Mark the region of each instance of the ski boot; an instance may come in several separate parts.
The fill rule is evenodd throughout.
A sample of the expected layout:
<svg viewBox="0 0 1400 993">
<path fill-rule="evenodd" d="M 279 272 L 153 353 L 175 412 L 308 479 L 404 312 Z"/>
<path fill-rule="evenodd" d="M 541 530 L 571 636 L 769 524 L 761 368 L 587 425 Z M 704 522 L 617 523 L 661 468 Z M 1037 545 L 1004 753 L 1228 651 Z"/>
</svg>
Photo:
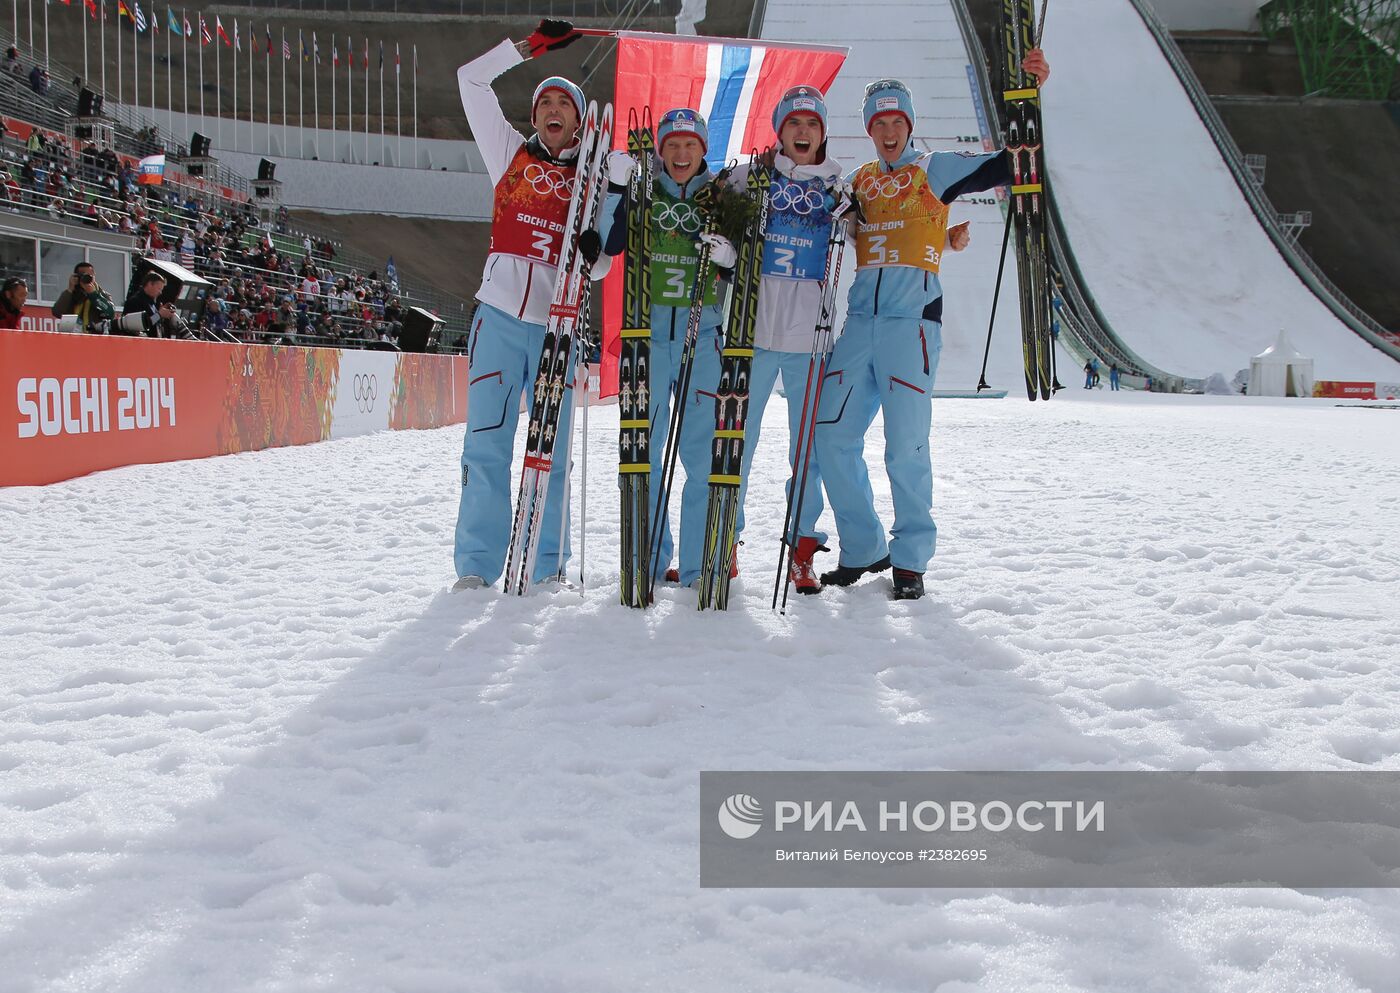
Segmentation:
<svg viewBox="0 0 1400 993">
<path fill-rule="evenodd" d="M 813 569 L 813 557 L 816 552 L 829 550 L 813 537 L 800 537 L 792 554 L 789 566 L 791 582 L 799 594 L 811 595 L 820 592 L 822 585 Z"/>
<path fill-rule="evenodd" d="M 453 592 L 458 592 L 466 590 L 476 590 L 489 588 L 490 584 L 485 581 L 483 577 L 476 575 L 468 575 L 458 579 L 452 588 Z"/>
<path fill-rule="evenodd" d="M 925 593 L 922 574 L 898 568 L 894 568 L 893 573 L 893 598 L 897 600 L 914 600 L 922 598 Z"/>
<path fill-rule="evenodd" d="M 876 562 L 864 567 L 856 567 L 840 565 L 834 570 L 821 575 L 821 582 L 823 586 L 834 586 L 845 587 L 853 584 L 864 575 L 882 572 L 891 567 L 890 557 L 887 555 Z"/>
</svg>

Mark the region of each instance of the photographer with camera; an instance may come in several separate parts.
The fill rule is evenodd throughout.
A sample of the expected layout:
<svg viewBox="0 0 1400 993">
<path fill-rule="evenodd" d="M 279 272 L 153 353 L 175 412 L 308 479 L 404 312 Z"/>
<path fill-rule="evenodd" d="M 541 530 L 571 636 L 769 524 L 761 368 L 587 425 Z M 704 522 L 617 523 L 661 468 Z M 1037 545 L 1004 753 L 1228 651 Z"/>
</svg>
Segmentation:
<svg viewBox="0 0 1400 993">
<path fill-rule="evenodd" d="M 166 278 L 155 269 L 145 274 L 140 286 L 125 302 L 121 320 L 112 323 L 112 333 L 164 337 L 181 336 L 187 331 L 173 304 L 158 300 L 166 284 Z"/>
<path fill-rule="evenodd" d="M 69 278 L 67 288 L 60 294 L 50 311 L 56 319 L 69 314 L 77 314 L 81 331 L 87 333 L 102 333 L 97 323 L 111 321 L 115 316 L 115 306 L 110 296 L 102 289 L 97 281 L 93 264 L 85 261 L 77 264 Z"/>
</svg>

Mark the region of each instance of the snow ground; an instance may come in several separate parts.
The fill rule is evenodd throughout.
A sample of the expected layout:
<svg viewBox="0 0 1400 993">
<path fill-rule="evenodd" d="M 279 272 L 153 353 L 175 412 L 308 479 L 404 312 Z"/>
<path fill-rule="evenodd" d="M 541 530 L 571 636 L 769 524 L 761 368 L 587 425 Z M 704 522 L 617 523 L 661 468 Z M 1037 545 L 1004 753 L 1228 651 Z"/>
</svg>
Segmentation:
<svg viewBox="0 0 1400 993">
<path fill-rule="evenodd" d="M 785 618 L 767 609 L 780 519 L 781 404 L 770 405 L 736 603 L 726 616 L 697 614 L 692 592 L 667 589 L 644 615 L 615 605 L 614 407 L 593 411 L 588 593 L 543 593 L 524 600 L 447 592 L 461 428 L 384 434 L 218 459 L 116 470 L 43 488 L 0 490 L 0 650 L 8 672 L 0 693 L 0 991 L 641 991 L 1269 991 L 1393 991 L 1400 968 L 1400 896 L 1385 891 L 1161 890 L 699 890 L 696 811 L 699 769 L 1399 768 L 1400 436 L 1394 411 L 1295 401 L 1068 392 L 1053 403 L 941 401 L 935 406 L 936 493 L 943 538 L 924 602 L 892 604 L 885 578 L 794 604 Z"/>
</svg>

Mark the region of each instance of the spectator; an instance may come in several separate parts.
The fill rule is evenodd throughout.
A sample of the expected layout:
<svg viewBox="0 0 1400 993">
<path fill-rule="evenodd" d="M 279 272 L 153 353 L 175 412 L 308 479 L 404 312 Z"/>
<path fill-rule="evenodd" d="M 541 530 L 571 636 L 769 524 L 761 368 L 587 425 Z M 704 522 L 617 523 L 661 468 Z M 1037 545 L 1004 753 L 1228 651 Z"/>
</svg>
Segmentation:
<svg viewBox="0 0 1400 993">
<path fill-rule="evenodd" d="M 68 314 L 77 314 L 82 331 L 89 333 L 96 333 L 95 325 L 100 321 L 110 321 L 115 315 L 115 307 L 111 298 L 101 287 L 96 278 L 94 266 L 89 262 L 79 262 L 69 277 L 67 288 L 61 293 L 51 309 L 53 316 L 58 319 Z"/>
<path fill-rule="evenodd" d="M 1120 390 L 1120 371 L 1115 361 L 1111 366 L 1109 378 L 1111 391 L 1116 391 Z"/>
<path fill-rule="evenodd" d="M 231 322 L 218 297 L 212 296 L 207 301 L 202 326 L 220 334 L 227 332 Z"/>
<path fill-rule="evenodd" d="M 21 330 L 20 323 L 24 315 L 24 308 L 28 295 L 27 281 L 19 277 L 12 277 L 4 281 L 0 288 L 0 330 Z"/>
<path fill-rule="evenodd" d="M 29 75 L 29 84 L 31 89 L 37 94 L 41 96 L 46 96 L 50 88 L 50 82 L 48 70 L 42 66 L 36 65 L 31 71 Z"/>
<path fill-rule="evenodd" d="M 146 273 L 139 287 L 126 299 L 123 310 L 123 317 L 134 314 L 145 315 L 146 333 L 155 337 L 173 337 L 181 332 L 182 325 L 172 304 L 158 300 L 166 285 L 166 278 L 159 271 L 151 270 Z"/>
<path fill-rule="evenodd" d="M 4 69 L 6 73 L 12 76 L 21 77 L 25 75 L 22 67 L 18 47 L 11 45 L 6 52 Z"/>
</svg>

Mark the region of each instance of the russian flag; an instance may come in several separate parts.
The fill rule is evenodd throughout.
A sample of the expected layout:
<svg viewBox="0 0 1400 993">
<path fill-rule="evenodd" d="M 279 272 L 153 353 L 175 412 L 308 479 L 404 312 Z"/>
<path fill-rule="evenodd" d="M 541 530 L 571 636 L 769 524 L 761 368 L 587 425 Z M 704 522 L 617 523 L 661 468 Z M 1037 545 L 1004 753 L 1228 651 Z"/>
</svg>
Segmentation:
<svg viewBox="0 0 1400 993">
<path fill-rule="evenodd" d="M 138 184 L 143 185 L 162 185 L 166 163 L 166 156 L 162 153 L 142 158 L 139 162 Z"/>
<path fill-rule="evenodd" d="M 614 147 L 626 148 L 626 123 L 631 115 L 649 107 L 654 123 L 669 109 L 694 108 L 706 119 L 709 135 L 707 163 L 713 171 L 776 143 L 771 115 L 785 90 L 805 83 L 827 92 L 849 53 L 846 47 L 787 44 L 749 40 L 619 31 L 614 101 Z M 623 266 L 616 265 L 604 281 L 602 359 L 598 393 L 603 397 L 615 395 L 618 389 Z"/>
</svg>

